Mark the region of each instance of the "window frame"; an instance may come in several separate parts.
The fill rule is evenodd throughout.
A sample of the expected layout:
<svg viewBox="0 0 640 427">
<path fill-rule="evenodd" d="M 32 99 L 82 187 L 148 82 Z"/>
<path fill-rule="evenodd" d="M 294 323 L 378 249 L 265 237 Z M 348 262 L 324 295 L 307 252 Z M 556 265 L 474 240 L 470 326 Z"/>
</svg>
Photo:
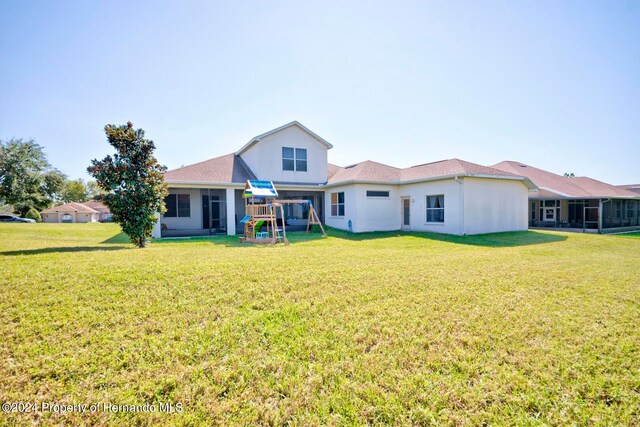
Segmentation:
<svg viewBox="0 0 640 427">
<path fill-rule="evenodd" d="M 308 150 L 305 148 L 287 147 L 283 146 L 281 149 L 282 171 L 289 172 L 308 172 Z M 285 162 L 291 162 L 291 168 L 285 167 Z M 284 153 L 290 149 L 291 155 Z"/>
<path fill-rule="evenodd" d="M 330 193 L 330 217 L 335 218 L 344 218 L 346 213 L 345 202 L 345 191 L 335 192 Z M 342 195 L 342 201 L 340 201 L 340 195 Z M 334 194 L 335 196 L 335 203 L 334 200 Z M 335 215 L 334 212 L 334 206 L 335 208 Z"/>
<path fill-rule="evenodd" d="M 445 210 L 446 206 L 445 199 L 445 194 L 434 194 L 430 195 L 425 195 L 425 218 L 426 224 L 440 225 L 445 223 Z M 438 207 L 430 208 L 429 205 L 429 197 L 435 197 L 437 198 L 442 197 L 442 207 Z M 442 211 L 442 221 L 429 221 L 429 211 Z M 438 201 L 438 199 L 435 200 Z"/>
<path fill-rule="evenodd" d="M 171 193 L 166 196 L 164 200 L 167 211 L 163 214 L 163 218 L 191 218 L 191 212 L 190 193 Z M 167 199 L 172 198 L 174 199 L 175 215 L 171 215 L 168 206 Z M 181 201 L 180 200 L 181 196 L 183 198 L 182 203 L 183 204 L 182 209 L 180 206 Z M 184 206 L 185 202 L 184 198 L 186 198 L 187 207 Z M 186 209 L 188 214 L 184 214 Z M 181 216 L 181 209 L 183 213 Z"/>
<path fill-rule="evenodd" d="M 386 199 L 390 198 L 390 191 L 380 190 L 366 190 L 365 194 L 367 198 L 378 199 Z M 373 195 L 369 193 L 378 193 L 380 194 L 385 193 L 385 195 Z"/>
</svg>

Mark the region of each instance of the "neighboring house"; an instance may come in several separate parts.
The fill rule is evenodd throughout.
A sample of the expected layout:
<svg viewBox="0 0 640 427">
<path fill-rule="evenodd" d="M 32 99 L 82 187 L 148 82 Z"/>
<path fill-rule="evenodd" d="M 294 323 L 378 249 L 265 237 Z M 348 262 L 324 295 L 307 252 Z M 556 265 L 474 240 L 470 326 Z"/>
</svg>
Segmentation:
<svg viewBox="0 0 640 427">
<path fill-rule="evenodd" d="M 504 161 L 493 166 L 493 168 L 528 177 L 539 189 L 529 194 L 529 226 L 534 227 L 558 227 L 606 232 L 626 231 L 640 229 L 640 192 L 635 192 L 624 186 L 615 186 L 587 177 L 566 177 L 515 161 Z"/>
<path fill-rule="evenodd" d="M 89 200 L 91 201 L 84 202 L 83 205 L 87 206 L 99 212 L 98 221 L 103 222 L 108 222 L 112 221 L 112 215 L 108 207 L 102 203 L 98 201 L 94 200 Z"/>
<path fill-rule="evenodd" d="M 97 222 L 100 217 L 100 212 L 82 203 L 71 202 L 65 204 L 50 208 L 42 211 L 41 214 L 43 222 L 48 223 L 78 223 Z"/>
<path fill-rule="evenodd" d="M 327 153 L 333 146 L 304 126 L 295 121 L 251 139 L 237 152 L 165 172 L 165 179 L 170 190 L 165 202 L 167 208 L 153 232 L 154 237 L 162 237 L 219 234 L 235 234 L 241 230 L 239 222 L 245 216 L 242 191 L 247 180 L 254 179 L 274 181 L 279 193 L 279 198 L 311 200 L 321 220 L 329 226 L 355 232 L 394 230 L 428 231 L 461 235 L 521 230 L 528 229 L 527 204 L 529 191 L 538 189 L 530 180 L 522 175 L 455 159 L 440 161 L 402 169 L 370 161 L 340 167 L 328 163 Z M 286 207 L 284 219 L 288 230 L 306 227 L 308 212 L 301 204 Z"/>
<path fill-rule="evenodd" d="M 637 193 L 639 196 L 640 194 L 640 184 L 633 184 L 629 185 L 620 185 L 617 187 L 630 191 Z"/>
</svg>

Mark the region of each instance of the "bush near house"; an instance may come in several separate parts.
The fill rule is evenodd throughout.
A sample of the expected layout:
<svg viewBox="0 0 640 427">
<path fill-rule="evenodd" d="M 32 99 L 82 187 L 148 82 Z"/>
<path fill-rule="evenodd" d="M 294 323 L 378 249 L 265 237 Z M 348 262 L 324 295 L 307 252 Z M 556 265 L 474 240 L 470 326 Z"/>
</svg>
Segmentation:
<svg viewBox="0 0 640 427">
<path fill-rule="evenodd" d="M 182 403 L 182 413 L 136 413 L 2 414 L 0 424 L 19 425 L 464 425 L 640 425 L 640 327 L 640 270 L 637 265 L 640 238 L 551 232 L 526 232 L 464 237 L 405 233 L 350 234 L 329 229 L 329 238 L 288 232 L 291 246 L 242 246 L 235 237 L 155 241 L 144 251 L 136 250 L 114 224 L 33 224 L 33 228 L 0 224 L 0 394 L 2 401 L 80 403 L 109 402 L 117 404 Z"/>
<path fill-rule="evenodd" d="M 25 218 L 32 219 L 36 221 L 37 222 L 42 222 L 42 218 L 39 212 L 34 208 L 30 208 L 25 215 Z"/>
</svg>

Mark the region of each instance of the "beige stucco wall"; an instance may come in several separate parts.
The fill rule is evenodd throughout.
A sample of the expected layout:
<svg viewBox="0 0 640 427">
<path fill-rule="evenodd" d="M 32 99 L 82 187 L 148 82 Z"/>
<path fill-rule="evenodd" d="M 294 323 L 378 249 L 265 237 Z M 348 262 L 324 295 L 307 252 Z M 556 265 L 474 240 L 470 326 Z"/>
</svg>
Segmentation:
<svg viewBox="0 0 640 427">
<path fill-rule="evenodd" d="M 461 234 L 460 211 L 459 205 L 460 197 L 460 185 L 453 179 L 405 185 L 365 184 L 353 184 L 327 189 L 325 197 L 326 209 L 326 224 L 333 227 L 348 230 L 348 220 L 352 220 L 352 228 L 354 232 L 399 230 L 401 228 L 402 212 L 401 197 L 407 196 L 411 199 L 410 214 L 410 229 L 414 231 L 428 231 L 452 234 Z M 441 223 L 426 223 L 426 196 L 445 194 L 445 221 Z M 345 216 L 341 218 L 330 217 L 330 193 L 345 191 Z M 391 196 L 387 199 L 366 197 L 366 190 L 374 190 L 389 191 Z"/>
<path fill-rule="evenodd" d="M 498 179 L 485 179 L 464 177 L 464 234 L 478 234 L 509 231 L 523 231 L 528 229 L 528 214 L 529 210 L 528 189 L 521 181 Z"/>
<path fill-rule="evenodd" d="M 240 155 L 259 179 L 281 182 L 312 183 L 325 183 L 327 179 L 328 167 L 327 150 L 326 146 L 297 126 L 292 126 L 264 138 Z M 282 171 L 282 147 L 302 148 L 307 150 L 307 172 Z"/>
<path fill-rule="evenodd" d="M 325 194 L 325 223 L 329 226 L 340 229 L 348 230 L 348 221 L 352 220 L 353 224 L 357 218 L 358 209 L 356 201 L 356 185 L 345 185 L 326 189 Z M 345 215 L 341 217 L 331 215 L 331 193 L 344 192 Z M 352 231 L 357 232 L 356 227 Z"/>
<path fill-rule="evenodd" d="M 433 181 L 406 185 L 401 186 L 399 191 L 401 197 L 408 196 L 410 199 L 410 229 L 413 231 L 425 231 L 450 234 L 462 234 L 460 201 L 462 193 L 461 189 L 462 185 L 453 179 Z M 444 195 L 445 199 L 444 204 L 445 208 L 444 219 L 444 223 L 428 223 L 426 216 L 427 196 L 432 196 L 435 195 Z M 400 200 L 397 201 L 398 209 L 400 209 Z M 400 216 L 397 223 L 400 225 Z"/>
</svg>

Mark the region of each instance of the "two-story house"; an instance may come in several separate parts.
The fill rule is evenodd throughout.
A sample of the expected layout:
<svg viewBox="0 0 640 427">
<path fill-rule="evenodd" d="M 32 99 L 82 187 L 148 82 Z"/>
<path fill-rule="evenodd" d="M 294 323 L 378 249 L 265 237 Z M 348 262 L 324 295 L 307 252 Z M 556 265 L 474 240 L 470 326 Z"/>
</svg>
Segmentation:
<svg viewBox="0 0 640 427">
<path fill-rule="evenodd" d="M 528 227 L 528 193 L 537 187 L 525 176 L 456 159 L 423 164 L 402 169 L 371 161 L 341 167 L 328 163 L 328 150 L 334 148 L 331 144 L 298 122 L 294 121 L 253 138 L 236 152 L 166 172 L 165 178 L 169 186 L 169 195 L 165 201 L 167 209 L 154 231 L 154 237 L 188 236 L 218 234 L 234 234 L 241 232 L 239 222 L 245 214 L 242 193 L 246 179 L 273 180 L 282 199 L 310 199 L 323 223 L 333 227 L 355 232 L 400 230 L 427 231 L 460 235 L 522 230 Z M 308 213 L 303 205 L 289 205 L 284 213 L 288 231 L 305 228 Z"/>
</svg>

